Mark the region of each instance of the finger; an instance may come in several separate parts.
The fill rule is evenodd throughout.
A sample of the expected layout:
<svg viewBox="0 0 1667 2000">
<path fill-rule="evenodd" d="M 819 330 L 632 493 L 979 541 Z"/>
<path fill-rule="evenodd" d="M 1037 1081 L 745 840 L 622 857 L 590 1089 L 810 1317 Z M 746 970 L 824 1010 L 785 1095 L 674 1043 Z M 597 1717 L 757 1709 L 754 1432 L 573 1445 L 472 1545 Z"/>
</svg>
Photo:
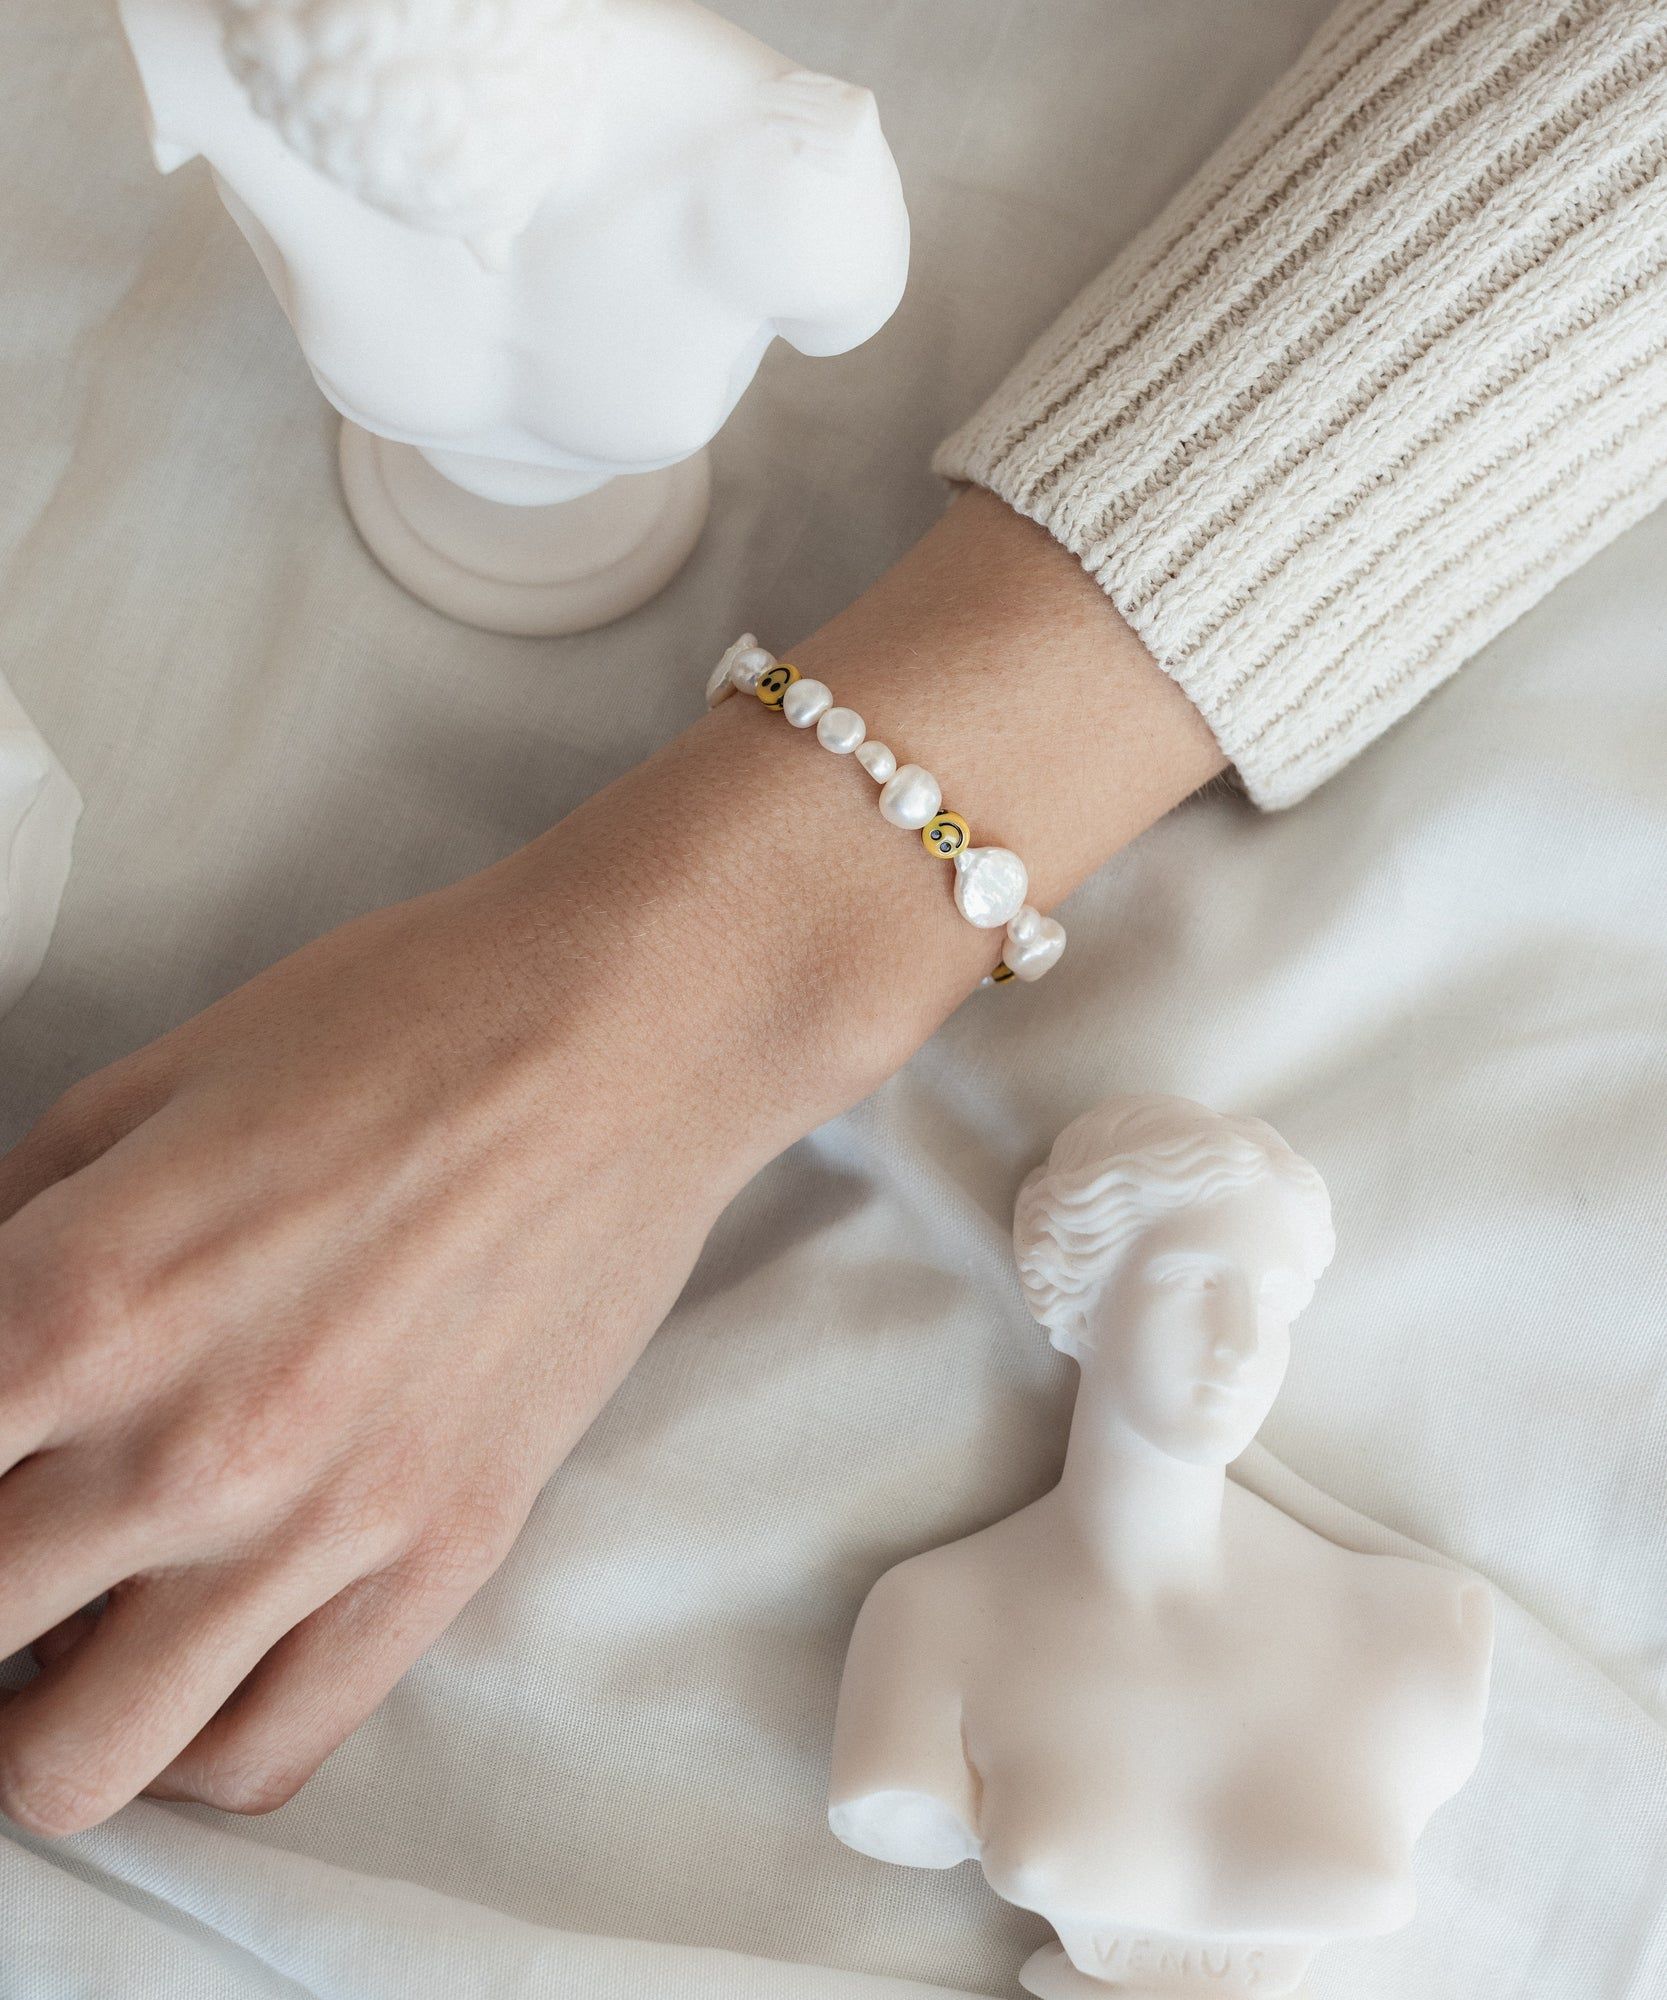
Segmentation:
<svg viewBox="0 0 1667 2000">
<path fill-rule="evenodd" d="M 86 1359 L 89 1305 L 101 1307 L 88 1244 L 104 1240 L 77 1219 L 99 1211 L 94 1179 L 113 1162 L 141 1119 L 131 1090 L 117 1093 L 120 1112 L 68 1113 L 75 1092 L 0 1163 L 0 1477 L 65 1436 L 64 1421 L 74 1416 L 75 1386 L 87 1372 L 76 1365 Z M 0 1535 L 0 1595 L 8 1582 L 3 1539 Z"/>
<path fill-rule="evenodd" d="M 9 1220 L 49 1187 L 74 1174 L 101 1150 L 90 1140 L 61 1129 L 49 1119 L 40 1122 L 0 1160 L 0 1225 Z"/>
<path fill-rule="evenodd" d="M 196 1538 L 181 1519 L 164 1528 L 160 1516 L 117 1488 L 113 1464 L 92 1465 L 84 1447 L 43 1452 L 15 1467 L 0 1483 L 0 1658 L 5 1658 L 42 1637 L 124 1579 L 178 1560 Z"/>
<path fill-rule="evenodd" d="M 69 1655 L 96 1627 L 98 1614 L 84 1608 L 45 1632 L 35 1641 L 31 1650 L 39 1666 L 46 1669 Z"/>
<path fill-rule="evenodd" d="M 158 1798 L 195 1801 L 232 1812 L 259 1813 L 274 1810 L 292 1798 L 332 1752 L 367 1719 L 467 1601 L 480 1579 L 439 1591 L 397 1567 L 360 1580 L 312 1614 L 275 1647 L 232 1700 L 149 1789 Z"/>
<path fill-rule="evenodd" d="M 166 1100 L 166 1083 L 159 1067 L 133 1057 L 76 1085 L 53 1105 L 16 1146 L 0 1158 L 0 1226 L 12 1218 L 48 1188 L 73 1176 L 139 1126 Z"/>
<path fill-rule="evenodd" d="M 103 1120 L 71 1113 L 63 1107 L 54 1107 L 0 1161 L 0 1225 L 9 1220 L 48 1188 L 72 1176 L 107 1148 Z"/>
<path fill-rule="evenodd" d="M 0 1809 L 31 1833 L 57 1838 L 91 1828 L 132 1799 L 194 1738 L 266 1653 L 317 1600 L 317 1584 L 294 1575 L 282 1581 L 247 1566 L 235 1570 L 190 1569 L 140 1581 L 114 1594 L 92 1633 L 22 1690 L 0 1713 Z"/>
</svg>

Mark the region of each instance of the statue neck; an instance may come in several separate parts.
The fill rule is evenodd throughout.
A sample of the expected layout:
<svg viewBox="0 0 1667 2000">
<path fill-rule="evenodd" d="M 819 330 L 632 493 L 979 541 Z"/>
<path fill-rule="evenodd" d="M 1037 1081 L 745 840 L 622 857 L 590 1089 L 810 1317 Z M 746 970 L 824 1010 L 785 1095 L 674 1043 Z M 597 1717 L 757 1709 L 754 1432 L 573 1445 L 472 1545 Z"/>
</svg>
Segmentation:
<svg viewBox="0 0 1667 2000">
<path fill-rule="evenodd" d="M 1210 1586 L 1219 1577 L 1225 1482 L 1224 1466 L 1188 1464 L 1163 1453 L 1133 1431 L 1098 1389 L 1095 1375 L 1085 1372 L 1075 1407 L 1063 1475 L 1055 1497 L 1068 1516 L 1079 1540 L 1118 1591 L 1140 1600 L 1185 1594 Z"/>
</svg>

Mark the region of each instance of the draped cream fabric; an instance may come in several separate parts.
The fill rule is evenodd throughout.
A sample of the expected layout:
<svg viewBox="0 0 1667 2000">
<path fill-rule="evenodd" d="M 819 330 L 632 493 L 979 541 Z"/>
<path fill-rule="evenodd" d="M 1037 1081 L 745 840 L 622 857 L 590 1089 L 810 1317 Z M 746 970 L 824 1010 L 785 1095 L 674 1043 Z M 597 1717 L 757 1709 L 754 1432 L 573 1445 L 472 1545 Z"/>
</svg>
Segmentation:
<svg viewBox="0 0 1667 2000">
<path fill-rule="evenodd" d="M 35 974 L 47 949 L 71 858 L 73 834 L 81 803 L 71 782 L 18 703 L 4 679 L 0 677 L 0 1016 L 19 997 Z"/>
<path fill-rule="evenodd" d="M 839 1848 L 823 1826 L 826 1747 L 849 1623 L 882 1568 L 1031 1498 L 1057 1469 L 1072 1374 L 1023 1315 L 1006 1244 L 1014 1188 L 1065 1121 L 1110 1089 L 1167 1089 L 1266 1115 L 1327 1175 L 1341 1250 L 1297 1336 L 1291 1382 L 1248 1477 L 1324 1531 L 1369 1542 L 1394 1532 L 1476 1567 L 1502 1594 L 1496 1693 L 1483 1767 L 1421 1848 L 1419 1919 L 1396 1938 L 1323 1956 L 1310 2000 L 1652 2000 L 1667 1988 L 1667 1535 L 1667 1342 L 1663 1342 L 1667 942 L 1667 521 L 1650 519 L 1593 561 L 1298 812 L 1264 817 L 1222 791 L 1173 816 L 1073 901 L 1068 961 L 1040 987 L 974 1001 L 901 1078 L 766 1172 L 723 1222 L 664 1335 L 544 1497 L 505 1569 L 310 1788 L 266 1821 L 146 1804 L 59 1848 L 0 1835 L 0 1997 L 34 2000 L 904 2000 L 894 1981 L 1007 1997 L 1038 1925 L 992 1900 L 975 1874 L 892 1871 Z M 614 632 L 546 646 L 464 633 L 406 601 L 358 549 L 332 488 L 332 428 L 255 269 L 200 174 L 153 177 L 125 59 L 101 0 L 2 9 L 0 660 L 88 800 L 76 867 L 44 971 L 0 1029 L 0 1137 L 11 1137 L 71 1079 L 165 1028 L 325 926 L 498 857 L 698 713 L 707 664 L 743 626 L 784 644 L 859 589 L 941 504 L 928 453 L 1295 58 L 1324 0 L 730 0 L 729 11 L 802 59 L 875 85 L 913 197 L 918 269 L 903 315 L 871 348 L 827 364 L 777 355 L 717 446 L 717 512 L 695 564 L 663 599 Z"/>
</svg>

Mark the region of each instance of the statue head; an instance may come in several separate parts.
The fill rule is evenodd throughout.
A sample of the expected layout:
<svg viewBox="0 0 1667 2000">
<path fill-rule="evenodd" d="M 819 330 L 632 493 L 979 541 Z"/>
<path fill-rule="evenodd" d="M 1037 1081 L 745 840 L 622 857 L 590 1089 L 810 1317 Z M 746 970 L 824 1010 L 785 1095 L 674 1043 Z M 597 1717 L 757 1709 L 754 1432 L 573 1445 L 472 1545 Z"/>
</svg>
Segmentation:
<svg viewBox="0 0 1667 2000">
<path fill-rule="evenodd" d="M 1176 1097 L 1142 1096 L 1112 1099 L 1070 1124 L 1020 1191 L 1015 1217 L 1015 1248 L 1027 1301 L 1055 1346 L 1103 1376 L 1122 1420 L 1157 1449 L 1192 1462 L 1225 1463 L 1250 1443 L 1277 1395 L 1289 1359 L 1289 1327 L 1307 1303 L 1335 1248 L 1328 1195 L 1318 1173 L 1260 1119 L 1222 1115 Z"/>
<path fill-rule="evenodd" d="M 220 0 L 227 60 L 256 109 L 303 159 L 355 197 L 416 228 L 467 240 L 486 262 L 499 265 L 544 198 L 558 171 L 582 93 L 583 39 L 571 32 L 595 0 Z"/>
</svg>

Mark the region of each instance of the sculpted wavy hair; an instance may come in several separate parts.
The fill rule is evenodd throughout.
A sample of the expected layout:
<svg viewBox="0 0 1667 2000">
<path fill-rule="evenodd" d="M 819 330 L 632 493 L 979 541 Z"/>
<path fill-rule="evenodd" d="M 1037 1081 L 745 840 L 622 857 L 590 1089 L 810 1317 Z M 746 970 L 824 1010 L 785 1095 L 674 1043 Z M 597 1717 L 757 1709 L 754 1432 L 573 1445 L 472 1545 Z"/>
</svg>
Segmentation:
<svg viewBox="0 0 1667 2000">
<path fill-rule="evenodd" d="M 578 38 L 564 32 L 590 10 L 591 0 L 220 0 L 227 58 L 255 108 L 310 165 L 364 201 L 417 228 L 464 238 L 487 250 L 520 232 L 544 198 L 561 157 L 564 126 L 582 81 L 575 72 Z"/>
<path fill-rule="evenodd" d="M 1285 1193 L 1306 1259 L 1309 1282 L 1317 1281 L 1335 1250 L 1329 1195 L 1317 1172 L 1260 1118 L 1219 1114 L 1182 1098 L 1147 1095 L 1112 1098 L 1062 1130 L 1045 1164 L 1026 1178 L 1016 1203 L 1014 1234 L 1019 1273 L 1031 1311 L 1059 1350 L 1080 1357 L 1079 1333 L 1092 1300 L 1146 1228 L 1160 1217 L 1272 1179 Z"/>
</svg>

